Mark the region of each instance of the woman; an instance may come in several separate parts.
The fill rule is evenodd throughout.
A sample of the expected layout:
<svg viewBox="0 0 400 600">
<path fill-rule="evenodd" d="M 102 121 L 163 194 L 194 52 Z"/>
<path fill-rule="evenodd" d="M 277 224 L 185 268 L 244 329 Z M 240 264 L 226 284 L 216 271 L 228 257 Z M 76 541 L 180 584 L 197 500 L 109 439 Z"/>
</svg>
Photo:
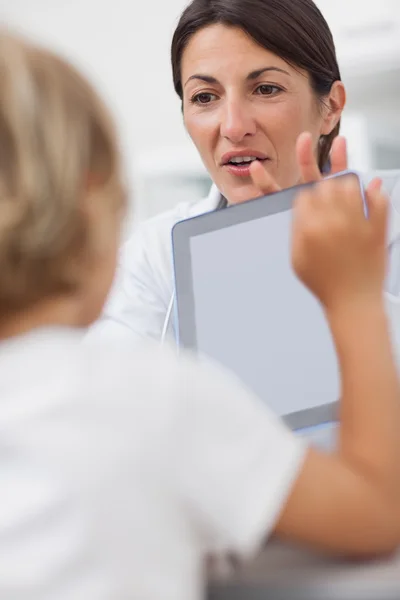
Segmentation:
<svg viewBox="0 0 400 600">
<path fill-rule="evenodd" d="M 176 221 L 300 183 L 319 179 L 330 158 L 333 172 L 344 170 L 347 164 L 345 141 L 338 138 L 341 114 L 345 103 L 345 90 L 341 79 L 331 32 L 320 11 L 311 0 L 193 0 L 182 15 L 173 37 L 171 53 L 174 87 L 182 102 L 184 123 L 214 183 L 208 198 L 194 204 L 184 204 L 143 224 L 123 250 L 114 290 L 100 323 L 96 325 L 94 332 L 115 336 L 132 333 L 138 338 L 152 338 L 159 341 L 172 332 L 173 283 L 170 240 L 171 229 Z"/>
</svg>

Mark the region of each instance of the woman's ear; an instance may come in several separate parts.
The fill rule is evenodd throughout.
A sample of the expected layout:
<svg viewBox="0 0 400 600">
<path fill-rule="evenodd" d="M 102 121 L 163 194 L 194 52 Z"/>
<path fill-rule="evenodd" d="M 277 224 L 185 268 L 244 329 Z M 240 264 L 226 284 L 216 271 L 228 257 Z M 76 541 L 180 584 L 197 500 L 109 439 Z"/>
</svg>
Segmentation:
<svg viewBox="0 0 400 600">
<path fill-rule="evenodd" d="M 336 81 L 332 86 L 329 95 L 324 100 L 324 117 L 320 135 L 329 135 L 334 129 L 339 122 L 346 102 L 346 93 L 344 85 L 341 81 Z"/>
</svg>

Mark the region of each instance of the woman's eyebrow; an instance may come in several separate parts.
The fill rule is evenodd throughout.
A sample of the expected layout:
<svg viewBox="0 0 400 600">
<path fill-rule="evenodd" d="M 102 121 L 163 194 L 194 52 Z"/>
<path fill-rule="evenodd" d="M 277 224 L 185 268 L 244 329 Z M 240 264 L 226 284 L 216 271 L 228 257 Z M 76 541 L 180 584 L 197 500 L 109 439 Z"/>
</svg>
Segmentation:
<svg viewBox="0 0 400 600">
<path fill-rule="evenodd" d="M 275 71 L 290 76 L 290 73 L 287 71 L 278 67 L 272 66 L 266 66 L 268 67 L 261 68 L 251 72 L 247 77 L 247 80 L 254 80 L 261 76 L 263 74 L 267 72 Z"/>
<path fill-rule="evenodd" d="M 198 80 L 211 84 L 217 84 L 219 83 L 217 79 L 211 76 L 199 74 L 195 74 L 190 76 L 187 80 L 184 85 L 184 87 L 192 80 Z"/>
<path fill-rule="evenodd" d="M 268 66 L 256 70 L 249 73 L 246 78 L 248 80 L 254 80 L 261 76 L 264 73 L 273 71 L 282 73 L 289 76 L 291 74 L 287 71 L 278 67 L 272 66 Z M 184 85 L 184 87 L 192 80 L 199 80 L 203 82 L 215 85 L 215 84 L 219 84 L 219 81 L 214 77 L 208 75 L 200 74 L 192 74 L 187 80 Z"/>
</svg>

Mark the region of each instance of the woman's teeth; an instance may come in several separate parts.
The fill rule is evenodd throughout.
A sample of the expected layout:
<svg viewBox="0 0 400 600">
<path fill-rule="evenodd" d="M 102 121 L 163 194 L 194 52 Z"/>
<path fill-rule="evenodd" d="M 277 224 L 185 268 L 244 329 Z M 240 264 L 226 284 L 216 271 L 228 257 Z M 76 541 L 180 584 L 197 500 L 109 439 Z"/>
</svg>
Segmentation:
<svg viewBox="0 0 400 600">
<path fill-rule="evenodd" d="M 257 157 L 253 157 L 249 156 L 250 157 L 234 157 L 229 161 L 230 163 L 238 165 L 243 164 L 249 164 L 254 161 L 259 159 L 255 158 Z"/>
</svg>

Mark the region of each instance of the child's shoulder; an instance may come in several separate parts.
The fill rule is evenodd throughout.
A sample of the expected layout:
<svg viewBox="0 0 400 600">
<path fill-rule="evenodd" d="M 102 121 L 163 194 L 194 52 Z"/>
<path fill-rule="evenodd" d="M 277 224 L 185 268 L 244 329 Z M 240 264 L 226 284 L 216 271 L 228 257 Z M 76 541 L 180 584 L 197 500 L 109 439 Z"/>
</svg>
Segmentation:
<svg viewBox="0 0 400 600">
<path fill-rule="evenodd" d="M 115 344 L 109 340 L 107 344 L 93 343 L 86 341 L 77 347 L 76 366 L 80 370 L 82 378 L 91 389 L 96 388 L 99 395 L 106 397 L 112 395 L 115 402 L 124 402 L 127 398 L 128 403 L 137 405 L 144 404 L 151 406 L 169 404 L 170 408 L 172 403 L 176 404 L 183 393 L 182 381 L 187 378 L 188 361 L 179 359 L 173 349 L 166 346 L 162 347 L 152 342 L 134 343 L 118 340 Z"/>
</svg>

